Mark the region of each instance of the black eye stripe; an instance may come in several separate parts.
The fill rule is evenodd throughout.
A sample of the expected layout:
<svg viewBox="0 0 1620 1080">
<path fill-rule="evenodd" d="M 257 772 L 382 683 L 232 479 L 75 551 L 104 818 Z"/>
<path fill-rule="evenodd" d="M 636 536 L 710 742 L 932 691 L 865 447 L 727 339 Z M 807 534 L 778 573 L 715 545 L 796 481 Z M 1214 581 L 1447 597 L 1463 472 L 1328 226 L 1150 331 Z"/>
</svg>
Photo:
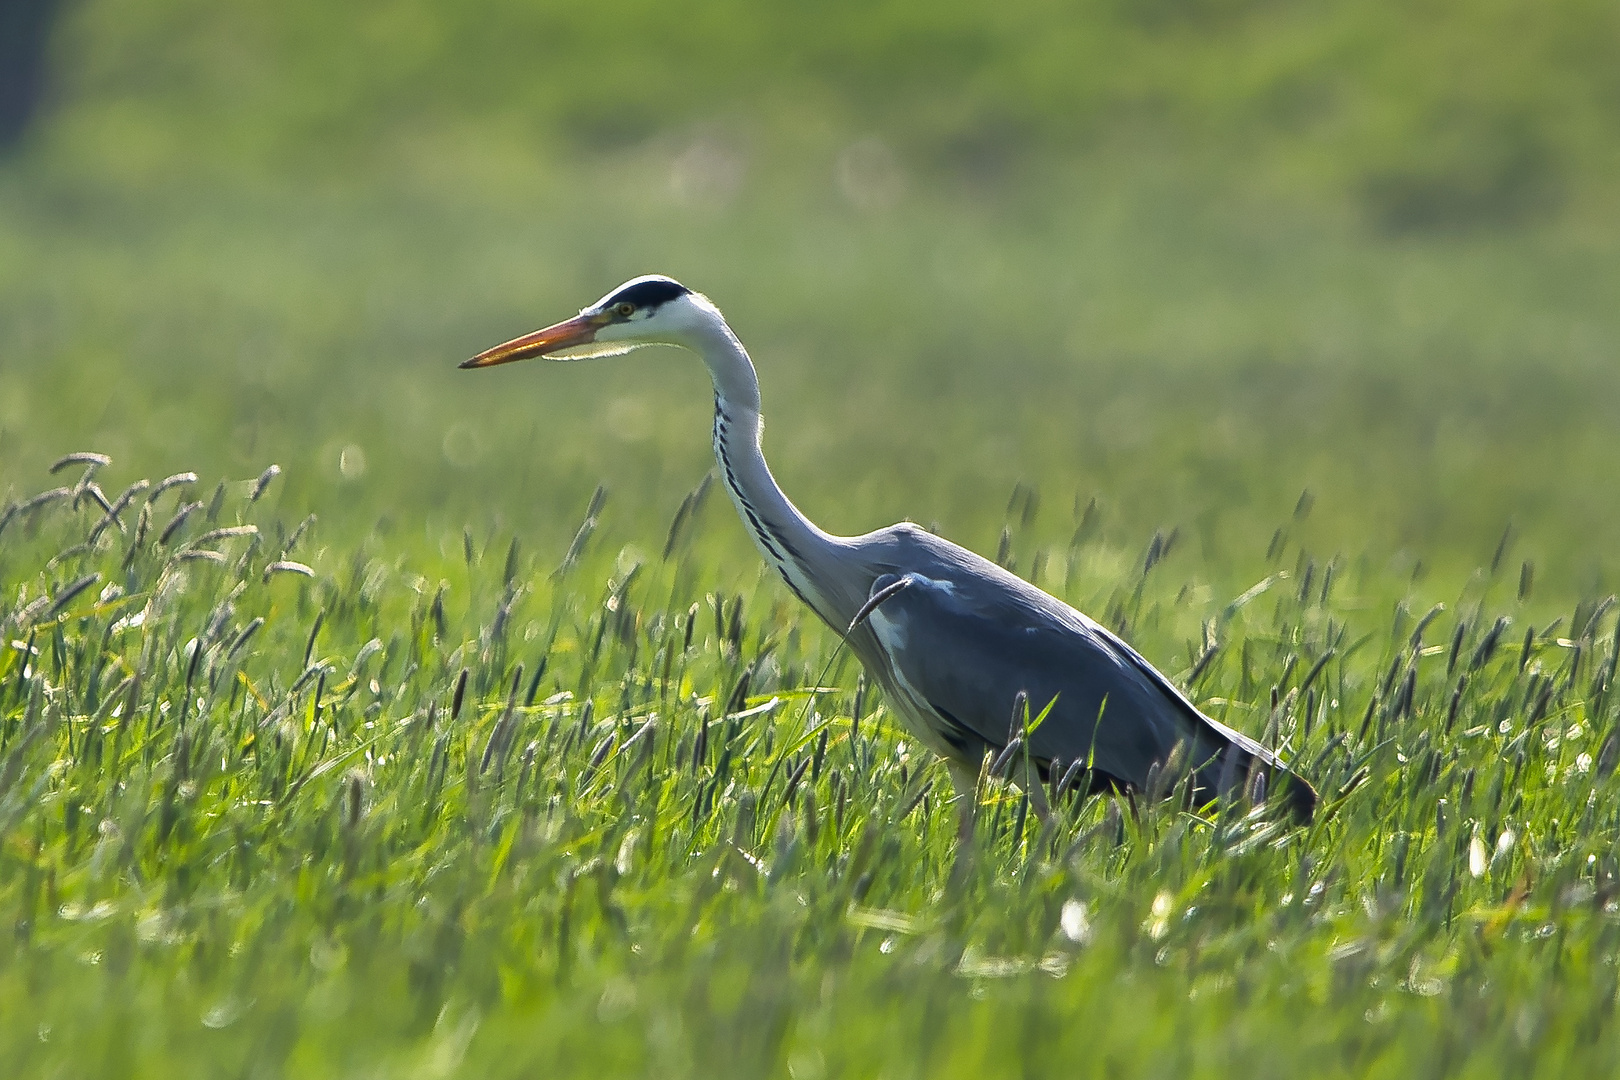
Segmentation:
<svg viewBox="0 0 1620 1080">
<path fill-rule="evenodd" d="M 661 277 L 648 277 L 631 282 L 607 298 L 607 306 L 612 307 L 622 303 L 630 303 L 639 309 L 656 307 L 691 291 L 672 279 Z"/>
</svg>

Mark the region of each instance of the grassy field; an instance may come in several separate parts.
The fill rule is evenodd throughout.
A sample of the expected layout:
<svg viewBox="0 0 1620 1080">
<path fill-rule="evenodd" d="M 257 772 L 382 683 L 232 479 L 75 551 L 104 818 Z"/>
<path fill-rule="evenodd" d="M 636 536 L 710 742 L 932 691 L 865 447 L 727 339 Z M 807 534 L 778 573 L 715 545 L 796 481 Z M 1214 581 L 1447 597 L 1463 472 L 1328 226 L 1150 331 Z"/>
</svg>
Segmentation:
<svg viewBox="0 0 1620 1080">
<path fill-rule="evenodd" d="M 1286 521 L 1264 576 L 1240 594 L 1202 584 L 1186 558 L 1119 566 L 1083 536 L 1040 560 L 1050 587 L 1086 599 L 1185 680 L 1177 629 L 1193 618 L 1217 650 L 1192 687 L 1210 711 L 1287 749 L 1333 807 L 1310 829 L 1291 829 L 1263 809 L 1198 816 L 1093 798 L 1041 827 L 1017 791 L 986 784 L 975 846 L 956 875 L 944 771 L 893 729 L 833 642 L 774 588 L 710 592 L 715 567 L 678 531 L 666 557 L 615 552 L 586 517 L 567 558 L 464 535 L 450 560 L 379 540 L 323 551 L 279 506 L 286 480 L 173 477 L 95 493 L 96 464 L 72 463 L 6 512 L 0 559 L 11 644 L 0 661 L 0 814 L 4 814 L 0 1037 L 12 1075 L 832 1075 L 1192 1074 L 1457 1075 L 1594 1073 L 1614 1068 L 1616 859 L 1613 609 L 1586 600 L 1550 623 L 1521 618 L 1531 573 L 1506 555 L 1443 608 L 1412 608 L 1405 577 L 1311 554 L 1286 537 L 1310 507 Z M 1024 539 L 1022 502 L 1007 520 L 1015 549 Z"/>
<path fill-rule="evenodd" d="M 51 113 L 0 169 L 0 1062 L 7 1077 L 782 1076 L 1603 1076 L 1620 1066 L 1620 728 L 1616 724 L 1620 286 L 1606 8 L 1572 0 L 1539 8 L 1331 4 L 1314 20 L 1287 5 L 1205 1 L 1145 5 L 829 8 L 820 19 L 753 5 L 579 7 L 93 2 L 65 16 Z M 1282 749 L 1331 808 L 1306 829 L 1245 806 L 1198 815 L 1091 798 L 1043 826 L 1017 789 L 989 779 L 960 864 L 945 771 L 895 727 L 853 660 L 762 567 L 720 491 L 706 490 L 710 394 L 700 363 L 667 349 L 589 364 L 457 372 L 455 363 L 648 271 L 670 272 L 718 301 L 760 365 L 771 463 L 794 500 L 829 530 L 858 533 L 908 516 L 992 557 L 1117 628 L 1214 716 Z"/>
</svg>

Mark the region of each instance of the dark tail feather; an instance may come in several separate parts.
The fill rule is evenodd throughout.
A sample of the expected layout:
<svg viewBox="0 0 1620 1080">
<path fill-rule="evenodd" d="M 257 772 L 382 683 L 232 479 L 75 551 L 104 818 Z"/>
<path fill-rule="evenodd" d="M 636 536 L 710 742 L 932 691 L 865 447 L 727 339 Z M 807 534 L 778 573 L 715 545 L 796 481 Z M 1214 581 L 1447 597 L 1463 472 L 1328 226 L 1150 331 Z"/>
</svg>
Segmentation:
<svg viewBox="0 0 1620 1080">
<path fill-rule="evenodd" d="M 1304 824 L 1313 821 L 1319 799 L 1316 791 L 1306 780 L 1290 770 L 1272 753 L 1246 737 L 1239 736 L 1222 747 L 1217 755 L 1195 773 L 1195 799 L 1206 803 L 1220 797 L 1239 797 L 1247 795 L 1282 805 L 1297 822 Z"/>
<path fill-rule="evenodd" d="M 1275 786 L 1270 797 L 1280 800 L 1294 819 L 1302 824 L 1307 824 L 1313 821 L 1319 800 L 1318 794 L 1310 784 L 1297 774 L 1285 769 L 1273 770 L 1272 779 Z"/>
</svg>

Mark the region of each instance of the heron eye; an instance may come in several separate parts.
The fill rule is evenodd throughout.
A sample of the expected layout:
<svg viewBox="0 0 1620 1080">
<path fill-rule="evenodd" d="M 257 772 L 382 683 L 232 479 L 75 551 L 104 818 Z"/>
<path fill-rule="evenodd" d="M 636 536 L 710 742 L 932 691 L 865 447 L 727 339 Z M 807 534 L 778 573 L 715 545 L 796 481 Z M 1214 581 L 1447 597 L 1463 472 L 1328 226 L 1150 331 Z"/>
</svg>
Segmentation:
<svg viewBox="0 0 1620 1080">
<path fill-rule="evenodd" d="M 636 311 L 635 305 L 629 302 L 621 302 L 615 305 L 614 311 L 621 317 L 628 318 Z"/>
</svg>

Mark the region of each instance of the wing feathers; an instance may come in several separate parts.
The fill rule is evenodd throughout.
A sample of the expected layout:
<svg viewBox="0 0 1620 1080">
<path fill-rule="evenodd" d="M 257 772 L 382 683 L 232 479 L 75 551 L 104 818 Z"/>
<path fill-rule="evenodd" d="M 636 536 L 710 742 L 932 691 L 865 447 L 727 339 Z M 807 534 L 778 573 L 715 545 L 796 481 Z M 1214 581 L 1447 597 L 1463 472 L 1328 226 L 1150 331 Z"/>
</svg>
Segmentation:
<svg viewBox="0 0 1620 1080">
<path fill-rule="evenodd" d="M 1082 614 L 990 563 L 981 568 L 959 557 L 947 561 L 934 552 L 934 576 L 916 571 L 880 576 L 866 611 L 879 643 L 910 702 L 912 717 L 957 750 L 974 743 L 999 749 L 1007 740 L 1007 720 L 1017 694 L 1026 693 L 1032 718 L 1051 705 L 1051 712 L 1032 736 L 1031 749 L 1040 760 L 1083 761 L 1135 787 L 1145 786 L 1150 768 L 1167 760 L 1177 745 L 1186 744 L 1192 755 L 1190 763 L 1210 795 L 1246 777 L 1253 758 L 1270 770 L 1283 768 L 1275 755 L 1250 738 L 1204 716 L 1174 685 L 1130 646 Z"/>
</svg>

